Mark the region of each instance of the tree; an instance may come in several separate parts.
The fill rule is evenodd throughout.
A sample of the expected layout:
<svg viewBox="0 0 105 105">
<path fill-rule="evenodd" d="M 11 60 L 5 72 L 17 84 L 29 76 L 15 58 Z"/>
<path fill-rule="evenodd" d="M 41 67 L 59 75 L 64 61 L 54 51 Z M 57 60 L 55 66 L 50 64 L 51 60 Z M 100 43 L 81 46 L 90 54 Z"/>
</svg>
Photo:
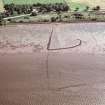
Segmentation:
<svg viewBox="0 0 105 105">
<path fill-rule="evenodd" d="M 6 4 L 4 7 L 6 11 L 8 11 L 12 16 L 14 12 L 16 7 L 15 6 L 13 3 L 11 4 Z"/>
<path fill-rule="evenodd" d="M 100 6 L 96 6 L 96 10 L 99 11 L 101 9 Z"/>
<path fill-rule="evenodd" d="M 95 8 L 94 6 L 92 10 L 95 11 L 99 11 L 101 9 L 100 6 L 96 6 Z"/>
<path fill-rule="evenodd" d="M 57 13 L 59 21 L 60 21 L 61 23 L 62 19 L 61 11 L 58 11 Z"/>
<path fill-rule="evenodd" d="M 76 18 L 74 19 L 83 19 L 85 17 L 80 13 L 75 13 L 72 15 Z"/>
<path fill-rule="evenodd" d="M 3 19 L 1 12 L 0 15 L 0 25 L 2 25 Z"/>
<path fill-rule="evenodd" d="M 74 11 L 77 12 L 79 11 L 79 8 L 77 6 Z"/>
<path fill-rule="evenodd" d="M 95 19 L 95 22 L 97 18 L 96 11 L 97 13 L 100 9 L 100 6 L 95 6 L 97 7 L 93 7 L 93 9 L 92 9 L 94 13 L 95 17 L 94 21 Z"/>
<path fill-rule="evenodd" d="M 88 11 L 90 7 L 88 6 L 87 5 L 84 11 L 87 12 Z"/>
<path fill-rule="evenodd" d="M 70 9 L 68 5 L 64 5 L 64 7 L 63 11 L 68 11 Z"/>
</svg>

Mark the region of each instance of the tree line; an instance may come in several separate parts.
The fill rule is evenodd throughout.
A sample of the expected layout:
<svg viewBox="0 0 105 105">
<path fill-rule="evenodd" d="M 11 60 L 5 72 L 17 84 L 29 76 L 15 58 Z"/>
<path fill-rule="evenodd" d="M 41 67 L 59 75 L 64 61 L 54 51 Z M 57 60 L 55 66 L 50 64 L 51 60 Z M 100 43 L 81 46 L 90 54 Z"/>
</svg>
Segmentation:
<svg viewBox="0 0 105 105">
<path fill-rule="evenodd" d="M 1 13 L 1 14 L 3 18 L 16 15 L 25 14 L 30 14 L 34 11 L 32 10 L 36 10 L 38 14 L 39 13 L 45 13 L 53 11 L 56 12 L 64 11 L 68 11 L 69 10 L 69 6 L 67 4 L 63 3 L 48 4 L 44 4 L 36 3 L 38 4 L 28 5 L 24 5 L 26 4 L 22 5 L 11 4 L 7 4 L 3 7 L 5 8 L 5 12 L 3 13 Z"/>
<path fill-rule="evenodd" d="M 0 23 L 2 22 L 3 18 L 10 17 L 10 16 L 14 16 L 24 14 L 31 14 L 31 16 L 35 16 L 39 14 L 49 13 L 52 12 L 56 12 L 61 20 L 61 16 L 60 14 L 61 12 L 65 12 L 70 11 L 70 7 L 65 3 L 61 3 L 47 4 L 43 4 L 39 3 L 30 5 L 31 4 L 27 5 L 29 4 L 19 5 L 18 5 L 11 3 L 13 4 L 8 4 L 4 5 L 5 11 L 2 13 L 0 13 Z M 79 12 L 78 14 L 79 9 L 80 8 L 76 7 L 73 14 L 76 19 L 80 19 L 84 16 Z M 97 7 L 94 7 L 91 9 L 94 13 L 95 10 L 95 12 L 100 10 L 100 6 L 95 6 Z M 86 12 L 90 10 L 90 7 L 87 6 L 84 10 Z M 51 18 L 52 21 L 55 21 L 55 18 Z"/>
</svg>

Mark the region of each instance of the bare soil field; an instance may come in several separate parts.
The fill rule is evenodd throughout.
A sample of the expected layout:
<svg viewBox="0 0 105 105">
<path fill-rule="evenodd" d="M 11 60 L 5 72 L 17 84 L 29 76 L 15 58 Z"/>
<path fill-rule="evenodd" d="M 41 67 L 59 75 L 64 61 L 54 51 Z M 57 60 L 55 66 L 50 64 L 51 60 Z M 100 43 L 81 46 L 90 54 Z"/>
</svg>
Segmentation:
<svg viewBox="0 0 105 105">
<path fill-rule="evenodd" d="M 57 24 L 25 24 L 10 26 L 0 27 L 0 105 L 105 105 L 105 57 L 104 53 L 105 44 L 104 40 L 105 36 L 104 27 L 105 29 L 105 23 L 95 23 L 63 24 Z"/>
<path fill-rule="evenodd" d="M 18 52 L 22 53 L 22 52 L 24 53 L 25 52 L 29 53 L 27 52 L 37 52 L 46 50 L 46 44 L 47 44 L 51 29 L 50 31 L 50 27 L 52 26 L 48 25 L 35 25 L 29 24 L 31 25 L 26 26 L 28 25 L 21 25 L 1 27 L 0 30 L 0 52 L 3 53 L 1 52 L 6 53 L 20 53 Z"/>
<path fill-rule="evenodd" d="M 105 56 L 99 55 L 95 56 L 86 54 L 78 54 L 48 53 L 50 54 L 44 53 L 38 53 L 36 54 L 16 54 L 0 56 L 0 105 L 105 105 Z"/>
<path fill-rule="evenodd" d="M 105 32 L 104 27 L 105 29 L 105 23 L 101 23 L 101 22 L 99 23 L 81 23 L 75 24 L 77 23 L 66 24 L 62 24 L 58 23 L 54 24 L 36 24 L 12 25 L 4 27 L 0 27 L 0 53 L 4 53 L 2 54 L 9 53 L 22 53 L 26 52 L 27 53 L 40 52 L 44 52 L 48 51 L 48 43 L 49 45 L 49 49 L 51 49 L 55 52 L 61 52 L 78 53 L 82 53 L 99 54 L 104 54 L 105 52 L 105 40 L 104 42 L 105 36 Z"/>
</svg>

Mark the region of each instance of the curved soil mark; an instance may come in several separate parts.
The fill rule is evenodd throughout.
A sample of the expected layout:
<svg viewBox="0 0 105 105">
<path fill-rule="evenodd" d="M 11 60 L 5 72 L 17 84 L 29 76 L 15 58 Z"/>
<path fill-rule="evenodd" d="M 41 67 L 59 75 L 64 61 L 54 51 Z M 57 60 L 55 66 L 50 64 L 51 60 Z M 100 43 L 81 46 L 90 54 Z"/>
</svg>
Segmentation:
<svg viewBox="0 0 105 105">
<path fill-rule="evenodd" d="M 47 46 L 47 50 L 61 50 L 74 48 L 80 46 L 82 44 L 82 40 L 80 39 L 75 39 L 80 42 L 77 43 L 79 44 L 72 45 L 74 46 L 66 47 L 59 48 L 51 49 L 50 47 L 53 34 L 53 29 L 52 27 L 50 38 L 49 36 L 49 40 Z"/>
</svg>

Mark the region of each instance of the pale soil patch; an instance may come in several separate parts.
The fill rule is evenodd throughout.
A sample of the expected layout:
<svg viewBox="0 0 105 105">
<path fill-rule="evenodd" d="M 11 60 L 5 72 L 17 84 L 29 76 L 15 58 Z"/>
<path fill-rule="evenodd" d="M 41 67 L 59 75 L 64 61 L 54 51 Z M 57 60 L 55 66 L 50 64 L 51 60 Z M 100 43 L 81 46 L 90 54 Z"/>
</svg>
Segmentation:
<svg viewBox="0 0 105 105">
<path fill-rule="evenodd" d="M 1 54 L 3 52 L 8 53 L 8 52 L 12 53 L 21 52 L 35 52 L 39 51 L 37 52 L 44 50 L 42 51 L 46 50 L 46 46 L 47 48 L 46 44 L 48 41 L 49 36 L 50 32 L 50 25 L 33 25 L 29 24 L 31 25 L 21 25 L 11 26 L 1 27 L 0 30 L 0 50 Z"/>
<path fill-rule="evenodd" d="M 48 43 L 49 42 L 52 30 L 53 28 L 53 31 L 49 48 L 52 49 L 60 49 L 56 51 L 52 50 L 55 52 L 61 52 L 78 53 L 82 53 L 101 54 L 105 54 L 105 32 L 104 27 L 105 29 L 105 23 L 84 23 L 74 24 L 76 23 L 68 24 L 62 24 L 58 23 L 60 24 L 37 24 L 31 25 L 33 24 L 25 25 L 20 25 L 1 27 L 0 30 L 0 53 L 22 53 L 27 52 L 25 53 L 45 52 L 47 51 Z M 77 46 L 79 42 L 79 40 L 81 40 L 81 44 L 78 46 Z M 77 47 L 73 47 L 72 49 L 72 46 L 76 46 Z"/>
</svg>

